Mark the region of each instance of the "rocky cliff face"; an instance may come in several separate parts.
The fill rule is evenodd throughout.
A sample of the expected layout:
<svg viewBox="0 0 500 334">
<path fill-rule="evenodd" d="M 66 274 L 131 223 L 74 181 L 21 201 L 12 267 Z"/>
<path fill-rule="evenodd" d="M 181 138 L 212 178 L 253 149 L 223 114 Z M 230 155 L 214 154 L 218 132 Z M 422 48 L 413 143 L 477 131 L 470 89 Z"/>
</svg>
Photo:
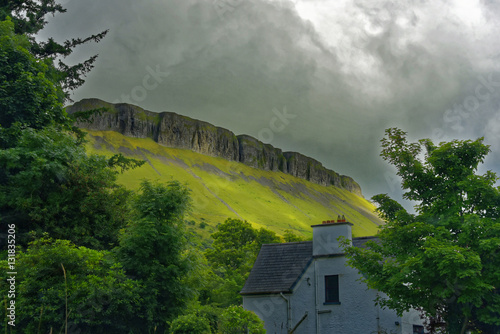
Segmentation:
<svg viewBox="0 0 500 334">
<path fill-rule="evenodd" d="M 253 167 L 271 171 L 281 171 L 287 173 L 286 166 L 286 161 L 282 151 L 278 148 L 275 148 L 271 145 L 265 144 L 250 136 L 246 135 L 239 135 L 237 137 L 239 145 L 239 161 Z"/>
<path fill-rule="evenodd" d="M 99 115 L 94 115 L 89 122 L 76 122 L 77 126 L 94 130 L 109 131 L 115 131 L 131 137 L 144 138 L 151 138 L 160 144 L 168 147 L 189 149 L 199 153 L 222 158 L 233 161 L 237 161 L 256 168 L 272 171 L 279 171 L 325 186 L 333 185 L 347 190 L 361 196 L 361 190 L 358 184 L 351 178 L 337 173 L 324 167 L 321 163 L 314 159 L 295 152 L 284 152 L 280 149 L 264 143 L 248 135 L 235 136 L 233 132 L 208 123 L 170 112 L 157 113 L 144 110 L 136 106 L 125 104 L 112 104 L 96 99 L 86 99 L 66 108 L 69 114 L 100 108 L 107 108 Z"/>
</svg>

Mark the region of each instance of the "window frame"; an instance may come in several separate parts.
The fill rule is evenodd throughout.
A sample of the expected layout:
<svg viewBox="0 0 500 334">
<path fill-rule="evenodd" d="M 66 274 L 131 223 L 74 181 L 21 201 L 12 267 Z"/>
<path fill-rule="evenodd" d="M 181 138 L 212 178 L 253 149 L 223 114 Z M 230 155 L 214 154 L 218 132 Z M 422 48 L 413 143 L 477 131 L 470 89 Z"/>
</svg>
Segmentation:
<svg viewBox="0 0 500 334">
<path fill-rule="evenodd" d="M 337 305 L 341 304 L 340 299 L 339 279 L 339 275 L 326 275 L 324 276 L 324 280 L 325 300 L 324 305 Z"/>
<path fill-rule="evenodd" d="M 413 334 L 423 334 L 425 333 L 425 329 L 424 326 L 420 325 L 413 325 Z"/>
</svg>

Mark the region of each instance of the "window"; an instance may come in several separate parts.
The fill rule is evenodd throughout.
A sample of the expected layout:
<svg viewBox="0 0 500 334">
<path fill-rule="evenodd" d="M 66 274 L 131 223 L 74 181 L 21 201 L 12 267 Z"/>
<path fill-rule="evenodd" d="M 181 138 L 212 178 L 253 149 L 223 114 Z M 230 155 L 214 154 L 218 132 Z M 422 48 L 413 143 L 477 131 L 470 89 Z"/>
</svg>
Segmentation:
<svg viewBox="0 0 500 334">
<path fill-rule="evenodd" d="M 336 304 L 340 303 L 339 296 L 339 276 L 337 275 L 332 275 L 330 276 L 325 276 L 325 303 L 336 303 Z"/>
<path fill-rule="evenodd" d="M 419 325 L 413 325 L 413 334 L 424 334 L 424 327 Z"/>
</svg>

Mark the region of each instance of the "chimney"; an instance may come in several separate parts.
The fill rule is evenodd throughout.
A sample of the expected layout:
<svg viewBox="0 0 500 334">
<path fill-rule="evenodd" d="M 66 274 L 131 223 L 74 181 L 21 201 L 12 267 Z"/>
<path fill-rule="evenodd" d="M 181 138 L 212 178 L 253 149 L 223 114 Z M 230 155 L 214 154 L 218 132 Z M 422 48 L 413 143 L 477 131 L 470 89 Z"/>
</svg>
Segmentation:
<svg viewBox="0 0 500 334">
<path fill-rule="evenodd" d="M 340 217 L 336 220 L 327 220 L 322 222 L 322 224 L 312 226 L 313 230 L 313 256 L 340 254 L 344 253 L 343 249 L 337 239 L 342 236 L 352 242 L 352 233 L 351 226 L 354 224 L 347 222 L 344 216 Z"/>
</svg>

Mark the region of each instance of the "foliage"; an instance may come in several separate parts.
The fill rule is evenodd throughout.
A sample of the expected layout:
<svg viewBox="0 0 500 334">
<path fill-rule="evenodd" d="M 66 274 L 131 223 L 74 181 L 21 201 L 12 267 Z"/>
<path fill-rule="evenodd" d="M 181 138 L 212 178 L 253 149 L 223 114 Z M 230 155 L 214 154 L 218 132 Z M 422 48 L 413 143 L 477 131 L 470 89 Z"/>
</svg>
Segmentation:
<svg viewBox="0 0 500 334">
<path fill-rule="evenodd" d="M 0 3 L 0 21 L 5 20 L 8 16 L 12 18 L 14 28 L 14 32 L 18 35 L 24 35 L 29 43 L 28 49 L 32 55 L 39 59 L 43 59 L 52 63 L 58 57 L 58 67 L 51 65 L 51 77 L 54 83 L 58 87 L 62 87 L 58 94 L 61 102 L 69 97 L 69 91 L 76 89 L 84 83 L 84 77 L 92 68 L 98 56 L 93 56 L 81 63 L 73 65 L 68 65 L 60 59 L 71 55 L 75 48 L 92 41 L 98 42 L 106 35 L 107 31 L 102 32 L 85 38 L 75 38 L 68 40 L 61 44 L 50 38 L 46 41 L 39 41 L 35 35 L 47 25 L 46 16 L 49 14 L 54 15 L 58 13 L 64 13 L 66 10 L 54 0 L 9 0 Z"/>
<path fill-rule="evenodd" d="M 215 267 L 222 267 L 234 270 L 239 270 L 246 271 L 250 261 L 253 259 L 255 253 L 253 244 L 257 236 L 257 232 L 253 228 L 250 223 L 235 219 L 228 218 L 225 222 L 219 225 L 216 232 L 212 235 L 214 241 L 211 249 L 207 250 L 206 255 L 208 261 Z"/>
<path fill-rule="evenodd" d="M 0 148 L 0 218 L 4 223 L 16 222 L 21 243 L 26 245 L 26 233 L 34 230 L 37 234 L 48 232 L 52 237 L 71 240 L 78 244 L 100 249 L 108 248 L 117 241 L 118 229 L 124 226 L 127 209 L 126 203 L 129 192 L 116 184 L 116 168 L 126 169 L 140 166 L 140 162 L 117 155 L 108 160 L 103 157 L 87 156 L 81 146 L 83 134 L 75 129 L 63 109 L 64 93 L 61 84 L 65 75 L 53 66 L 53 56 L 60 53 L 39 52 L 41 45 L 33 36 L 45 25 L 44 14 L 62 11 L 53 1 L 9 1 L 0 4 L 0 41 Z"/>
<path fill-rule="evenodd" d="M 188 189 L 175 181 L 165 184 L 154 184 L 148 181 L 143 181 L 141 188 L 141 193 L 136 196 L 133 206 L 135 210 L 135 214 L 121 235 L 119 245 L 115 251 L 129 276 L 141 281 L 143 287 L 140 294 L 144 300 L 141 316 L 146 322 L 149 329 L 157 328 L 160 333 L 165 329 L 166 322 L 171 320 L 181 313 L 187 301 L 191 296 L 191 292 L 185 281 L 190 272 L 191 266 L 190 258 L 184 255 L 187 245 L 183 232 L 183 215 L 189 207 L 190 202 Z"/>
<path fill-rule="evenodd" d="M 436 146 L 429 140 L 422 140 L 417 143 L 408 143 L 404 132 L 398 129 L 388 129 L 382 143 L 383 148 L 381 156 L 396 167 L 401 178 L 406 199 L 417 201 L 416 214 L 410 214 L 398 203 L 385 195 L 378 195 L 373 198 L 379 205 L 378 212 L 387 222 L 379 234 L 379 243 L 372 242 L 369 248 L 363 249 L 351 247 L 346 249 L 350 264 L 362 272 L 369 286 L 386 293 L 390 298 L 377 300 L 381 304 L 402 312 L 411 308 L 420 308 L 431 316 L 445 319 L 448 333 L 463 333 L 467 329 L 490 328 L 490 333 L 500 333 L 500 297 L 498 291 L 500 284 L 500 224 L 498 220 L 500 192 L 494 185 L 497 179 L 491 170 L 480 176 L 475 173 L 489 151 L 489 147 L 482 143 L 482 138 L 475 141 L 453 141 Z M 420 160 L 422 147 L 426 148 L 425 155 Z"/>
<path fill-rule="evenodd" d="M 188 309 L 186 314 L 180 316 L 171 322 L 169 333 L 173 334 L 182 333 L 227 334 L 265 333 L 262 322 L 255 313 L 245 310 L 240 306 L 230 306 L 226 308 L 222 308 L 211 306 L 198 306 Z"/>
<path fill-rule="evenodd" d="M 254 229 L 249 222 L 228 218 L 225 222 L 219 225 L 216 232 L 212 235 L 214 241 L 211 249 L 207 250 L 206 255 L 209 262 L 214 266 L 219 267 L 223 267 L 244 272 L 248 271 L 251 267 L 263 243 L 276 243 L 282 240 L 272 231 L 262 228 L 258 230 Z"/>
<path fill-rule="evenodd" d="M 212 334 L 218 334 L 219 332 L 220 322 L 220 318 L 223 311 L 223 309 L 209 305 L 205 305 L 198 308 L 196 312 L 197 315 L 207 319 L 210 325 L 210 329 Z"/>
<path fill-rule="evenodd" d="M 274 243 L 278 243 L 282 242 L 282 239 L 274 232 L 270 230 L 261 227 L 257 232 L 255 242 L 254 241 L 256 248 L 255 252 L 256 256 L 259 253 L 260 249 L 263 244 Z"/>
<path fill-rule="evenodd" d="M 244 285 L 247 275 L 236 273 L 223 268 L 214 269 L 209 267 L 208 273 L 210 274 L 206 276 L 207 283 L 198 287 L 200 296 L 199 297 L 200 302 L 206 305 L 211 305 L 219 307 L 226 307 L 232 305 L 241 305 L 242 299 L 239 293 Z"/>
<path fill-rule="evenodd" d="M 240 292 L 251 269 L 263 243 L 274 243 L 281 242 L 281 239 L 272 231 L 262 228 L 258 230 L 254 229 L 250 223 L 235 219 L 228 218 L 225 222 L 219 225 L 216 232 L 211 236 L 214 240 L 212 247 L 204 253 L 211 268 L 210 277 L 212 277 L 208 290 L 202 290 L 202 296 L 206 301 L 210 301 L 222 307 L 239 304 L 241 300 Z"/>
<path fill-rule="evenodd" d="M 285 242 L 298 242 L 303 241 L 305 240 L 301 237 L 297 235 L 291 230 L 285 230 L 284 236 L 283 237 Z"/>
<path fill-rule="evenodd" d="M 117 242 L 118 230 L 124 226 L 129 211 L 126 204 L 130 193 L 121 186 L 116 185 L 116 176 L 118 172 L 109 167 L 111 161 L 101 156 L 87 156 L 83 148 L 77 145 L 77 138 L 51 127 L 38 130 L 27 128 L 21 131 L 17 145 L 11 148 L 0 150 L 0 206 L 4 220 L 16 223 L 19 235 L 33 230 L 39 233 L 47 232 L 54 238 L 71 240 L 77 244 L 99 249 L 108 248 Z M 4 132 L 0 128 L 0 134 Z"/>
<path fill-rule="evenodd" d="M 47 233 L 56 238 L 72 239 L 75 243 L 99 249 L 109 248 L 118 241 L 118 231 L 132 214 L 128 202 L 131 193 L 116 184 L 117 169 L 126 170 L 143 164 L 120 154 L 108 158 L 86 155 L 83 146 L 83 133 L 73 126 L 73 120 L 67 116 L 62 106 L 70 91 L 84 83 L 83 77 L 91 68 L 96 56 L 71 67 L 60 60 L 71 54 L 74 48 L 91 40 L 98 42 L 106 32 L 83 39 L 72 39 L 60 44 L 51 39 L 41 43 L 36 35 L 46 24 L 45 17 L 65 10 L 53 0 L 15 0 L 0 2 L 0 142 L 0 218 L 3 224 L 11 222 L 16 224 L 17 245 L 26 246 L 26 233 L 33 230 L 35 238 Z M 31 243 L 25 253 L 19 246 L 16 268 L 18 272 L 16 307 L 16 324 L 21 332 L 60 332 L 69 323 L 71 332 L 92 333 L 115 333 L 142 332 L 144 327 L 145 310 L 152 318 L 164 302 L 165 291 L 151 284 L 158 276 L 151 275 L 146 279 L 129 279 L 110 253 L 77 246 L 66 240 L 54 240 L 44 237 Z M 143 222 L 151 215 L 138 197 L 136 212 L 146 212 L 144 216 L 137 215 Z M 184 208 L 182 204 L 174 203 L 172 212 L 170 220 L 174 221 Z M 180 270 L 170 265 L 166 270 L 172 276 Z M 157 266 L 150 265 L 155 275 L 165 274 Z M 142 295 L 158 303 L 145 304 Z M 179 287 L 174 283 L 169 289 L 174 290 Z"/>
<path fill-rule="evenodd" d="M 67 323 L 71 332 L 88 333 L 127 333 L 135 326 L 132 315 L 138 310 L 141 300 L 138 293 L 139 287 L 137 283 L 127 278 L 122 270 L 109 253 L 76 246 L 68 241 L 42 238 L 31 243 L 26 252 L 18 252 L 16 267 L 18 275 L 23 280 L 16 283 L 16 328 L 20 330 L 16 333 L 39 333 L 58 332 L 66 323 L 66 305 L 68 310 Z M 6 261 L 2 261 L 2 274 L 6 275 Z M 6 285 L 2 285 L 2 295 L 7 297 Z M 2 277 L 3 282 L 7 277 Z"/>
<path fill-rule="evenodd" d="M 223 334 L 265 334 L 264 324 L 254 312 L 248 311 L 244 309 L 240 306 L 231 306 L 224 310 L 221 316 L 220 327 L 220 332 Z"/>
<path fill-rule="evenodd" d="M 0 21 L 0 111 L 0 126 L 7 128 L 12 126 L 15 122 L 19 122 L 26 126 L 38 129 L 51 124 L 60 124 L 70 129 L 70 124 L 63 109 L 62 102 L 59 97 L 62 93 L 61 89 L 53 83 L 51 61 L 37 59 L 29 51 L 30 44 L 26 36 L 14 34 L 14 23 L 8 18 L 4 21 Z"/>
<path fill-rule="evenodd" d="M 177 317 L 171 324 L 170 329 L 170 334 L 211 334 L 210 326 L 209 321 L 205 318 L 195 314 L 188 314 Z"/>
</svg>

